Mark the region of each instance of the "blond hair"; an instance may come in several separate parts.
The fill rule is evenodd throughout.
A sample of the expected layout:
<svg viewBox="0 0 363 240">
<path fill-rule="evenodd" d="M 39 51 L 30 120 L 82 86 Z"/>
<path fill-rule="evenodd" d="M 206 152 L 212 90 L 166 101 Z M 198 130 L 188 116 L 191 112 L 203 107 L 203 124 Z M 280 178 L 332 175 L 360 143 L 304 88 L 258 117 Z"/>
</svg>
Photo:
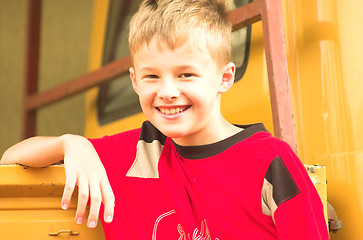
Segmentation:
<svg viewBox="0 0 363 240">
<path fill-rule="evenodd" d="M 207 48 L 207 49 L 218 64 L 225 64 L 229 62 L 231 51 L 231 24 L 228 18 L 229 13 L 229 9 L 226 1 L 222 0 L 144 0 L 141 4 L 139 10 L 133 17 L 130 23 L 129 44 L 131 55 L 137 52 L 144 43 L 149 44 L 152 38 L 156 37 L 158 41 L 165 44 L 172 50 L 187 43 L 191 44 L 190 46 L 197 46 L 201 49 Z"/>
</svg>

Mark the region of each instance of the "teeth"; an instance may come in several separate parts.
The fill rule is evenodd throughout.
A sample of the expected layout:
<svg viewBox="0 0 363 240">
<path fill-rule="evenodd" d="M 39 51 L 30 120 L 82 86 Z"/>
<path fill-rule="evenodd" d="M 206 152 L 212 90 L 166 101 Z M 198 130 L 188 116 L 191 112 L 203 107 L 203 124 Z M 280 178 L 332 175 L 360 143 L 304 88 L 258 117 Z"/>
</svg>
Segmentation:
<svg viewBox="0 0 363 240">
<path fill-rule="evenodd" d="M 159 108 L 160 112 L 162 112 L 164 114 L 168 115 L 177 114 L 181 112 L 182 112 L 188 108 L 188 107 L 183 108 L 177 107 L 175 108 L 170 108 L 172 109 L 166 108 Z"/>
</svg>

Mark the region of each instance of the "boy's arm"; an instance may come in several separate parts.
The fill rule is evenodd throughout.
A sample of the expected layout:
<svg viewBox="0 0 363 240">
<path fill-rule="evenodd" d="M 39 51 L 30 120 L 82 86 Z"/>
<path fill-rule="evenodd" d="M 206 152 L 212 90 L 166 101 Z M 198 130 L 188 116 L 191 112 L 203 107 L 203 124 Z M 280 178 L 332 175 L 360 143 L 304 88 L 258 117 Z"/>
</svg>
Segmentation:
<svg viewBox="0 0 363 240">
<path fill-rule="evenodd" d="M 281 156 L 277 157 L 271 164 L 270 176 L 273 188 L 273 198 L 277 208 L 274 214 L 274 218 L 278 235 L 278 239 L 285 240 L 295 239 L 298 240 L 329 240 L 329 235 L 325 220 L 322 202 L 315 187 L 312 182 L 302 162 L 285 142 L 281 149 Z"/>
<path fill-rule="evenodd" d="M 62 137 L 43 137 L 39 136 L 30 138 L 16 144 L 5 151 L 1 159 L 0 164 L 13 164 L 17 163 L 33 167 L 43 167 L 47 166 L 64 159 L 64 149 L 63 144 Z"/>
<path fill-rule="evenodd" d="M 103 201 L 105 207 L 104 214 L 104 218 L 106 222 L 111 222 L 113 217 L 114 207 L 114 196 L 104 168 L 93 146 L 86 138 L 75 135 L 68 134 L 58 137 L 35 137 L 27 139 L 9 148 L 3 155 L 0 162 L 2 164 L 7 164 L 18 163 L 33 167 L 43 167 L 64 159 L 65 167 L 66 181 L 63 195 L 61 203 L 63 209 L 67 209 L 70 203 L 72 194 L 76 185 L 79 185 L 78 196 L 78 200 L 76 218 L 77 223 L 82 223 L 85 217 L 86 206 L 89 198 L 91 199 L 90 211 L 88 221 L 88 226 L 92 228 L 96 227 L 101 203 Z"/>
</svg>

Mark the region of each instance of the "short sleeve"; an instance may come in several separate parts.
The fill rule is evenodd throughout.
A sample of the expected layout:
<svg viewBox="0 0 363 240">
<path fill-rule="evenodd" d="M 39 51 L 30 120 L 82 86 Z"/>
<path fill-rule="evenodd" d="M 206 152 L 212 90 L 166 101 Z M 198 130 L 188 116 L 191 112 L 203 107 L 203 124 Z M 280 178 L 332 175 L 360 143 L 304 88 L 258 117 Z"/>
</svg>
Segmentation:
<svg viewBox="0 0 363 240">
<path fill-rule="evenodd" d="M 330 238 L 328 233 L 321 200 L 315 187 L 311 181 L 305 168 L 301 161 L 287 144 L 283 143 L 280 150 L 281 154 L 272 161 L 266 173 L 262 190 L 262 209 L 265 214 L 272 216 L 276 226 L 279 240 L 289 240 L 291 239 L 302 240 L 318 239 L 325 240 Z"/>
<path fill-rule="evenodd" d="M 273 160 L 266 174 L 265 180 L 269 182 L 273 186 L 271 196 L 276 207 L 273 216 L 275 223 L 279 240 L 288 240 L 292 239 L 299 240 L 311 240 L 309 239 L 324 240 L 329 239 L 329 236 L 324 215 L 323 205 L 318 193 L 307 172 L 302 162 L 288 145 L 284 143 L 282 147 L 281 155 Z"/>
</svg>

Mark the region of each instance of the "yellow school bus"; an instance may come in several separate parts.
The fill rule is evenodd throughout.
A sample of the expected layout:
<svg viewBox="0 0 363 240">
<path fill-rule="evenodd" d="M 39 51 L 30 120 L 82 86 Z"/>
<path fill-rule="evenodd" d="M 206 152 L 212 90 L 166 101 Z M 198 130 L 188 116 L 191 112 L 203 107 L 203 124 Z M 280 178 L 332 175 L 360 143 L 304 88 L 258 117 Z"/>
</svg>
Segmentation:
<svg viewBox="0 0 363 240">
<path fill-rule="evenodd" d="M 363 32 L 359 26 L 363 20 L 363 16 L 358 9 L 363 9 L 363 2 L 352 0 L 343 1 L 339 0 L 326 1 L 310 0 L 282 0 L 282 10 L 290 85 L 292 94 L 293 110 L 299 158 L 307 165 L 324 165 L 326 170 L 328 202 L 332 205 L 343 227 L 335 233 L 331 233 L 331 239 L 354 240 L 363 239 L 363 230 L 360 226 L 363 222 L 363 123 L 363 43 Z M 237 75 L 235 85 L 222 98 L 222 113 L 231 123 L 244 123 L 263 122 L 269 131 L 273 133 L 273 124 L 262 30 L 262 23 L 258 22 L 249 27 L 241 29 L 233 33 L 233 60 L 237 66 Z M 137 97 L 133 92 L 127 74 L 105 85 L 87 92 L 87 113 L 86 136 L 96 137 L 138 127 L 144 118 L 137 103 Z M 101 3 L 94 15 L 95 21 L 91 55 L 90 70 L 98 69 L 102 65 L 128 55 L 127 40 L 127 24 L 139 1 L 124 2 L 110 1 L 106 4 Z M 248 3 L 248 1 L 236 0 L 232 2 L 237 7 Z M 120 11 L 128 12 L 120 17 Z"/>
<path fill-rule="evenodd" d="M 363 222 L 363 123 L 363 40 L 363 32 L 359 24 L 363 21 L 363 2 L 354 0 L 332 0 L 328 1 L 310 0 L 281 0 L 289 81 L 291 90 L 293 113 L 298 155 L 307 166 L 308 171 L 320 194 L 325 205 L 329 202 L 334 209 L 338 219 L 334 232 L 330 233 L 331 239 L 350 240 L 363 239 L 363 230 L 360 226 Z M 44 169 L 30 169 L 19 166 L 1 166 L 0 171 L 0 239 L 24 239 L 24 236 L 37 236 L 33 239 L 52 239 L 56 237 L 63 239 L 103 239 L 102 226 L 93 231 L 74 223 L 74 210 L 77 205 L 74 201 L 70 212 L 61 211 L 56 200 L 61 197 L 65 177 L 61 166 L 54 166 Z M 232 123 L 244 124 L 262 122 L 270 132 L 274 133 L 273 121 L 262 27 L 262 23 L 258 22 L 233 32 L 232 51 L 232 59 L 237 67 L 235 84 L 222 98 L 222 114 Z M 86 116 L 85 135 L 90 138 L 99 137 L 138 127 L 145 118 L 141 112 L 137 96 L 133 91 L 128 74 L 124 74 L 108 82 L 88 90 L 86 94 Z M 118 1 L 114 0 L 94 0 L 94 6 L 91 41 L 89 71 L 94 71 L 109 63 L 125 57 L 129 55 L 127 40 L 128 22 L 141 0 Z M 235 8 L 251 3 L 250 0 L 231 0 L 231 5 Z M 25 224 L 27 234 L 16 229 Z M 32 194 L 27 193 L 32 188 Z"/>
</svg>

